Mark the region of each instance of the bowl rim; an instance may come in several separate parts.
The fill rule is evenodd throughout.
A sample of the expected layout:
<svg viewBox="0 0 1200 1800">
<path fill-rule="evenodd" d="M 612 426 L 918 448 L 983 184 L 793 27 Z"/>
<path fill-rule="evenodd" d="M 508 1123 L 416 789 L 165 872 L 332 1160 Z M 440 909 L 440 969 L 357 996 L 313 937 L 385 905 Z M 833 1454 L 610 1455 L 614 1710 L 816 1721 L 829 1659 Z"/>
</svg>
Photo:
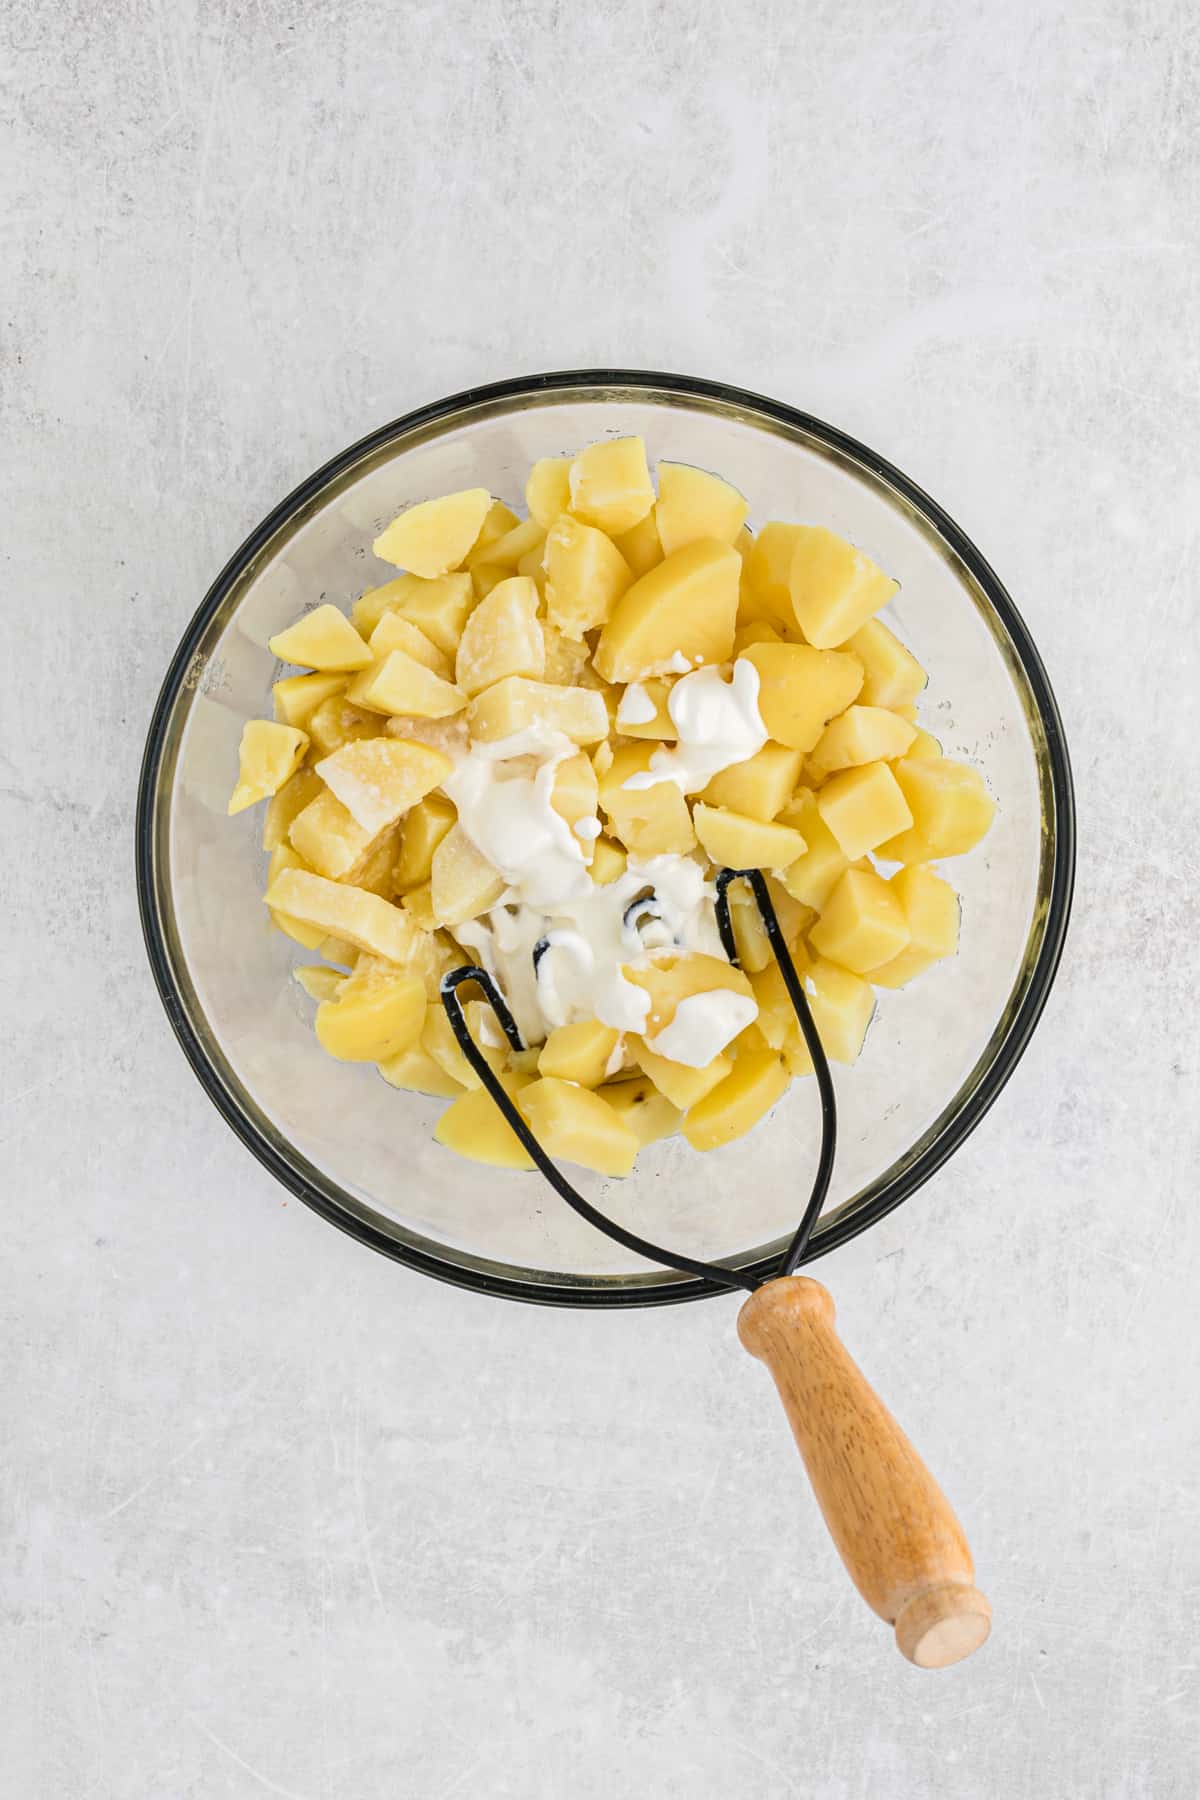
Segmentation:
<svg viewBox="0 0 1200 1800">
<path fill-rule="evenodd" d="M 587 389 L 614 399 L 658 394 L 730 407 L 804 435 L 859 464 L 891 489 L 936 533 L 964 566 L 998 617 L 1028 686 L 1044 731 L 1043 835 L 1046 827 L 1047 773 L 1054 848 L 1044 879 L 1049 891 L 1042 936 L 1022 994 L 990 1062 L 964 1102 L 890 1181 L 881 1177 L 861 1202 L 847 1202 L 814 1234 L 804 1261 L 813 1261 L 863 1232 L 909 1198 L 935 1174 L 982 1120 L 1015 1070 L 1045 1006 L 1061 959 L 1071 910 L 1075 868 L 1075 810 L 1071 767 L 1059 709 L 1043 663 L 1024 621 L 1000 579 L 970 538 L 934 500 L 892 463 L 844 431 L 783 402 L 722 382 L 659 371 L 592 368 L 538 373 L 471 387 L 403 414 L 338 452 L 298 485 L 253 529 L 212 582 L 171 659 L 152 711 L 140 772 L 135 823 L 136 888 L 143 938 L 159 996 L 188 1063 L 221 1116 L 261 1164 L 293 1195 L 356 1240 L 413 1269 L 461 1288 L 534 1304 L 597 1307 L 673 1304 L 731 1291 L 723 1284 L 675 1274 L 524 1281 L 501 1265 L 456 1260 L 458 1251 L 441 1255 L 393 1237 L 329 1198 L 264 1137 L 221 1080 L 186 1006 L 162 921 L 156 852 L 158 809 L 171 790 L 161 788 L 162 763 L 175 706 L 208 625 L 255 558 L 279 531 L 350 467 L 394 441 L 485 405 L 510 404 Z M 770 1274 L 775 1257 L 738 1265 L 757 1277 Z"/>
</svg>

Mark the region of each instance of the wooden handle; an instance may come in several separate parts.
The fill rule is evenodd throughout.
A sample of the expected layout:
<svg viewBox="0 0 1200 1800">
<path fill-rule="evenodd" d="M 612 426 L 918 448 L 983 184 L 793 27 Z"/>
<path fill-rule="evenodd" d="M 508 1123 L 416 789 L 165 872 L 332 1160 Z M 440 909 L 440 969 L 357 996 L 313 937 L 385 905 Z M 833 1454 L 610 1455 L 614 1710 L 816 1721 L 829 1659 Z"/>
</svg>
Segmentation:
<svg viewBox="0 0 1200 1800">
<path fill-rule="evenodd" d="M 835 1308 L 828 1290 L 809 1278 L 792 1276 L 765 1283 L 742 1307 L 737 1325 L 743 1345 L 770 1368 L 826 1524 L 855 1585 L 876 1614 L 895 1626 L 897 1646 L 912 1663 L 929 1668 L 945 1667 L 970 1655 L 984 1643 L 990 1631 L 991 1605 L 973 1584 L 973 1561 L 959 1522 L 919 1456 L 842 1345 L 834 1326 Z"/>
</svg>

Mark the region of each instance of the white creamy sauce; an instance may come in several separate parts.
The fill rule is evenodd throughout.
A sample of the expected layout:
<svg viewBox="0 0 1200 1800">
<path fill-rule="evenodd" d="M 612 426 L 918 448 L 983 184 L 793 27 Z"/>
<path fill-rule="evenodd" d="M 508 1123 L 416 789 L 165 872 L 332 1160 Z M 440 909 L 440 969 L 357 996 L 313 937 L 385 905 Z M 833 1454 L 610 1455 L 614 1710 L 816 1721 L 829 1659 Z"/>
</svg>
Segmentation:
<svg viewBox="0 0 1200 1800">
<path fill-rule="evenodd" d="M 509 884 L 508 900 L 530 904 L 552 904 L 586 894 L 591 885 L 580 837 L 550 805 L 557 766 L 576 752 L 576 746 L 561 733 L 529 729 L 496 742 L 473 744 L 441 786 L 454 803 L 464 832 Z"/>
<path fill-rule="evenodd" d="M 632 682 L 625 688 L 618 706 L 616 721 L 618 730 L 625 730 L 628 726 L 648 723 L 656 717 L 657 706 L 641 682 Z"/>
<path fill-rule="evenodd" d="M 650 1049 L 674 1062 L 695 1068 L 704 1068 L 748 1025 L 756 1019 L 759 1009 L 753 998 L 727 990 L 718 989 L 689 996 L 679 1001 L 671 1022 L 654 1036 L 645 1039 Z"/>
<path fill-rule="evenodd" d="M 655 751 L 646 770 L 629 776 L 622 785 L 627 789 L 645 789 L 665 781 L 674 781 L 685 795 L 701 791 L 716 774 L 753 756 L 765 745 L 768 735 L 758 707 L 759 675 L 755 665 L 742 657 L 734 663 L 731 681 L 726 681 L 717 667 L 698 669 L 674 683 L 667 700 L 668 711 L 679 735 L 676 746 Z"/>
</svg>

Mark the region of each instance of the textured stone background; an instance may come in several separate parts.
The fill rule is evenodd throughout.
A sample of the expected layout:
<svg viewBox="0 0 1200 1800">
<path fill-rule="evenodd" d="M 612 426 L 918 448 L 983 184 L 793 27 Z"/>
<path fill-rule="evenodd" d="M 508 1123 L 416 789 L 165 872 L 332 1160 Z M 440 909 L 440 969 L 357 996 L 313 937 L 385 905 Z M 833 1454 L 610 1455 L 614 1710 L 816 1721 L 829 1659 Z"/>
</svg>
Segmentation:
<svg viewBox="0 0 1200 1800">
<path fill-rule="evenodd" d="M 430 4 L 15 0 L 4 17 L 4 614 L 0 811 L 4 1002 L 0 1219 L 3 1790 L 18 1800 L 366 1800 L 534 1797 L 1194 1796 L 1197 1790 L 1200 1580 L 1197 1367 L 1197 618 L 1200 19 L 1190 1 L 967 4 L 474 0 Z M 483 378 L 608 361 L 717 375 L 792 400 L 877 445 L 942 500 L 1004 573 L 1049 662 L 1074 750 L 1082 828 L 1077 916 L 1060 983 L 1023 1067 L 970 1145 L 914 1202 L 825 1265 L 849 1337 L 955 1495 L 996 1607 L 997 1634 L 981 1658 L 937 1678 L 904 1667 L 834 1561 L 761 1374 L 735 1346 L 732 1303 L 624 1317 L 532 1312 L 442 1290 L 361 1251 L 275 1189 L 213 1114 L 172 1041 L 143 962 L 130 873 L 134 784 L 145 726 L 168 655 L 215 569 L 276 498 L 344 443 L 413 405 Z"/>
</svg>

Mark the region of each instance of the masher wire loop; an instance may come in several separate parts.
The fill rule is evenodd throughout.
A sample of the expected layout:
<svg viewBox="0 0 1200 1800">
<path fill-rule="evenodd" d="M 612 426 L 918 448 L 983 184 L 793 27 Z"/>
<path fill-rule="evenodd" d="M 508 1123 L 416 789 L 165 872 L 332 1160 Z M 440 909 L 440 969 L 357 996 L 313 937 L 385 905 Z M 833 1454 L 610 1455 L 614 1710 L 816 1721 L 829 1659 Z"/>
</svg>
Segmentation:
<svg viewBox="0 0 1200 1800">
<path fill-rule="evenodd" d="M 821 1109 L 821 1138 L 816 1172 L 805 1211 L 774 1275 L 757 1277 L 666 1249 L 630 1231 L 600 1211 L 573 1187 L 545 1151 L 470 1034 L 458 989 L 467 982 L 480 987 L 510 1046 L 518 1052 L 525 1047 L 507 1002 L 492 977 L 479 965 L 462 966 L 444 975 L 440 985 L 442 1003 L 463 1054 L 532 1161 L 564 1201 L 582 1218 L 623 1247 L 649 1260 L 729 1289 L 755 1290 L 763 1281 L 793 1274 L 803 1259 L 829 1189 L 836 1149 L 836 1101 L 830 1069 L 811 1011 L 761 871 L 721 869 L 716 878 L 716 921 L 722 945 L 732 965 L 740 966 L 727 895 L 731 883 L 744 879 L 751 889 L 814 1067 Z"/>
</svg>

